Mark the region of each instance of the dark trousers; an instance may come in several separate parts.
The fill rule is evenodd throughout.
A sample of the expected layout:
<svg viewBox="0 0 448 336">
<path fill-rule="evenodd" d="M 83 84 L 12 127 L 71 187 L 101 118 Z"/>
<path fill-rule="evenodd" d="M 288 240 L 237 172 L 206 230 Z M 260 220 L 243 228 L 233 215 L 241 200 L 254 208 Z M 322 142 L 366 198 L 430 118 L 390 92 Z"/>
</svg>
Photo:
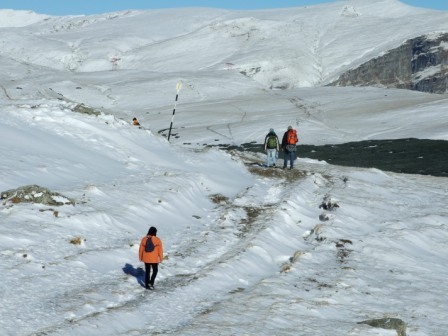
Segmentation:
<svg viewBox="0 0 448 336">
<path fill-rule="evenodd" d="M 154 284 L 158 271 L 158 263 L 145 263 L 145 287 L 147 287 L 150 285 L 154 286 Z M 152 269 L 152 275 L 150 278 L 151 271 L 151 267 Z"/>
<path fill-rule="evenodd" d="M 292 169 L 294 166 L 294 161 L 296 158 L 296 153 L 294 152 L 290 152 L 286 150 L 285 149 L 284 156 L 284 163 L 283 168 L 286 168 L 288 164 L 288 161 L 290 161 L 290 168 Z"/>
</svg>

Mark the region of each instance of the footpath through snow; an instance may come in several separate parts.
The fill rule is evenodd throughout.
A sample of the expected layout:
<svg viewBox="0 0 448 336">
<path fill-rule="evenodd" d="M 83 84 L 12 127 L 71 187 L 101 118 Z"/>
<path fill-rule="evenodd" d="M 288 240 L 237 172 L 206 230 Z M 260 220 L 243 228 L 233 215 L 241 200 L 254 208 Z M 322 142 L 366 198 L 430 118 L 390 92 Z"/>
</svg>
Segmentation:
<svg viewBox="0 0 448 336">
<path fill-rule="evenodd" d="M 188 149 L 168 144 L 164 139 L 110 116 L 87 116 L 73 113 L 68 103 L 49 103 L 4 105 L 0 131 L 7 136 L 0 145 L 2 155 L 1 192 L 22 185 L 39 184 L 76 201 L 76 205 L 52 206 L 3 200 L 0 206 L 0 271 L 3 275 L 1 285 L 0 326 L 6 335 L 145 335 L 150 334 L 197 335 L 213 333 L 227 335 L 250 333 L 260 335 L 315 335 L 317 330 L 323 335 L 377 335 L 370 326 L 356 324 L 371 318 L 393 317 L 405 321 L 412 335 L 438 335 L 448 327 L 443 315 L 448 307 L 441 294 L 447 291 L 446 251 L 448 238 L 446 227 L 446 178 L 388 173 L 373 169 L 359 169 L 333 166 L 313 160 L 299 159 L 294 171 L 259 167 L 264 158 L 263 154 L 229 153 L 214 149 Z M 140 239 L 151 225 L 157 226 L 165 246 L 166 258 L 160 269 L 155 292 L 144 291 L 137 253 Z"/>
</svg>

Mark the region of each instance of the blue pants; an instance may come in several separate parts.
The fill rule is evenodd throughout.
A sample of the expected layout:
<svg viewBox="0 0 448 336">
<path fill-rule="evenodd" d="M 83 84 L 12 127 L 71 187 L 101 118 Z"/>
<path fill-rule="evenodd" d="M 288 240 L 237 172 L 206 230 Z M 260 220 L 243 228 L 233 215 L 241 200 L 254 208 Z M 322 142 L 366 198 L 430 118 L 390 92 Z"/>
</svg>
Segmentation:
<svg viewBox="0 0 448 336">
<path fill-rule="evenodd" d="M 275 165 L 278 157 L 277 150 L 277 149 L 273 148 L 275 149 L 267 149 L 266 152 L 267 155 L 266 160 L 266 166 L 268 167 L 272 165 Z"/>
<path fill-rule="evenodd" d="M 296 158 L 296 154 L 293 150 L 293 152 L 290 152 L 286 150 L 284 152 L 284 163 L 283 168 L 287 168 L 288 162 L 289 160 L 290 162 L 290 167 L 292 170 L 294 166 L 294 162 Z"/>
</svg>

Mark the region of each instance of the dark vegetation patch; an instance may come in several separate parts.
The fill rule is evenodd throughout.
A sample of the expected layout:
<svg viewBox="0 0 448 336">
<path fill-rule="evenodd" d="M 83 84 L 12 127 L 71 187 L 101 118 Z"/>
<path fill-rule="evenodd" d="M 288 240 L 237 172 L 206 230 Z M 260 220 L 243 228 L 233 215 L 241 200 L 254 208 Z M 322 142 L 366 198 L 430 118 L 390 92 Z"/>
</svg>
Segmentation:
<svg viewBox="0 0 448 336">
<path fill-rule="evenodd" d="M 308 281 L 316 285 L 316 287 L 320 290 L 326 288 L 333 288 L 334 286 L 329 284 L 323 283 L 314 278 L 308 278 Z"/>
<path fill-rule="evenodd" d="M 370 168 L 375 168 L 386 171 L 390 171 L 399 173 L 429 175 L 443 177 L 448 177 L 448 141 L 442 140 L 435 140 L 409 138 L 405 139 L 385 140 L 371 140 L 341 144 L 317 146 L 311 145 L 297 145 L 297 152 L 298 156 L 312 159 L 323 160 L 331 164 L 344 166 Z M 244 143 L 239 146 L 229 145 L 217 145 L 221 148 L 227 150 L 246 151 L 260 153 L 264 153 L 263 145 L 255 143 Z M 280 159 L 283 159 L 283 152 L 280 152 Z"/>
<path fill-rule="evenodd" d="M 80 237 L 79 236 L 75 237 L 72 237 L 74 238 L 70 239 L 69 243 L 75 245 L 81 245 L 83 241 L 84 240 Z"/>
<path fill-rule="evenodd" d="M 213 203 L 218 204 L 227 204 L 229 200 L 229 198 L 221 194 L 214 194 L 209 196 Z"/>
</svg>

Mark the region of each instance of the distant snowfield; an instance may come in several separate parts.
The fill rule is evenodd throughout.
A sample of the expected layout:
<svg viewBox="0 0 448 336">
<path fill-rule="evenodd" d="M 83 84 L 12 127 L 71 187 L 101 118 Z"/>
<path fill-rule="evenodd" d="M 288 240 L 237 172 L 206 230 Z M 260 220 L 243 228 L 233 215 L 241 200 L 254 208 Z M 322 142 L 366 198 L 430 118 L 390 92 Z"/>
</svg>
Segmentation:
<svg viewBox="0 0 448 336">
<path fill-rule="evenodd" d="M 1 19 L 0 24 L 0 28 L 15 27 L 24 27 L 41 21 L 49 18 L 49 16 L 35 13 L 31 11 L 21 11 L 6 9 L 0 9 L 0 15 Z"/>
<path fill-rule="evenodd" d="M 35 183 L 75 200 L 77 205 L 52 206 L 1 199 L 0 208 L 0 327 L 4 335 L 349 335 L 397 335 L 396 331 L 357 324 L 368 319 L 398 318 L 406 322 L 408 336 L 442 336 L 446 334 L 448 241 L 447 178 L 398 174 L 377 170 L 333 166 L 321 161 L 299 158 L 293 171 L 261 167 L 265 155 L 229 153 L 202 145 L 262 142 L 270 127 L 281 136 L 289 124 L 297 128 L 302 144 L 326 144 L 373 139 L 419 138 L 448 140 L 448 97 L 401 90 L 321 87 L 338 74 L 414 36 L 447 29 L 447 14 L 411 8 L 393 0 L 371 1 L 356 0 L 304 8 L 273 11 L 235 12 L 207 9 L 112 13 L 89 17 L 46 17 L 34 22 L 35 14 L 29 14 L 30 25 L 23 24 L 23 13 L 0 11 L 1 24 L 0 75 L 0 192 Z M 140 285 L 143 277 L 137 255 L 139 241 L 153 224 L 164 243 L 166 259 L 161 265 L 154 292 L 148 292 Z M 177 83 L 181 83 L 171 142 L 159 134 L 171 121 Z M 74 112 L 81 103 L 102 113 L 97 116 Z M 144 128 L 130 125 L 135 115 Z M 18 17 L 5 23 L 3 16 Z M 270 90 L 285 85 L 289 90 Z M 338 207 L 324 209 L 329 202 Z"/>
</svg>

